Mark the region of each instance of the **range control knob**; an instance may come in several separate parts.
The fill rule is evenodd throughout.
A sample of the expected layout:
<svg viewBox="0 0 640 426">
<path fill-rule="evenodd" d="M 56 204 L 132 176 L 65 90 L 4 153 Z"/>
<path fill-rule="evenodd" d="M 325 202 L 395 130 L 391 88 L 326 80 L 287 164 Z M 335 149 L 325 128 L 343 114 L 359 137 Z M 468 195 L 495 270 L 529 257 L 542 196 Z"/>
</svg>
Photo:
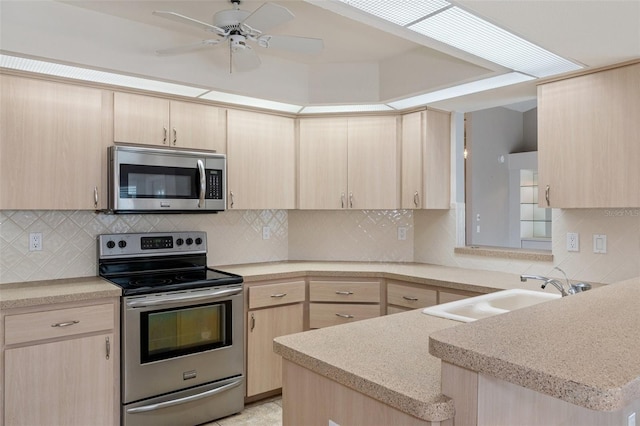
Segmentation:
<svg viewBox="0 0 640 426">
<path fill-rule="evenodd" d="M 182 246 L 184 244 L 184 240 L 182 238 L 178 238 L 176 241 L 177 246 Z"/>
<path fill-rule="evenodd" d="M 111 240 L 106 243 L 107 248 L 112 249 L 115 247 L 115 242 Z"/>
<path fill-rule="evenodd" d="M 128 245 L 127 244 L 125 240 L 120 240 L 118 243 L 118 247 L 123 248 L 124 248 Z"/>
<path fill-rule="evenodd" d="M 201 237 L 200 239 L 199 237 L 195 239 L 196 246 L 197 245 L 203 244 L 202 243 L 203 241 Z"/>
<path fill-rule="evenodd" d="M 193 239 L 191 238 L 187 238 L 186 240 L 186 244 L 188 245 L 192 245 L 193 243 Z"/>
</svg>

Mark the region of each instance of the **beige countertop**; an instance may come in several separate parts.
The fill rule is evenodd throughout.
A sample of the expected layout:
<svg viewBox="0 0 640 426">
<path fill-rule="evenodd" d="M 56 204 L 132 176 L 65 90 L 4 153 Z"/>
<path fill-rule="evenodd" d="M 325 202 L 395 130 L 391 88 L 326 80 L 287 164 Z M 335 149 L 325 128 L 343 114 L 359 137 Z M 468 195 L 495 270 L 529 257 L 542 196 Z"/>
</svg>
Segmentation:
<svg viewBox="0 0 640 426">
<path fill-rule="evenodd" d="M 572 296 L 559 299 L 456 327 L 434 332 L 431 336 L 430 353 L 446 362 L 501 379 L 560 399 L 576 405 L 599 411 L 615 411 L 640 398 L 640 310 L 637 305 L 640 298 L 640 277 Z"/>
<path fill-rule="evenodd" d="M 429 421 L 441 421 L 454 417 L 453 401 L 441 393 L 441 361 L 428 353 L 429 335 L 433 332 L 460 324 L 454 321 L 423 315 L 419 309 L 407 312 L 275 338 L 274 351 L 284 358 L 408 414 Z"/>
<path fill-rule="evenodd" d="M 36 281 L 21 283 L 10 283 L 0 285 L 0 309 L 7 309 L 76 301 L 96 299 L 106 297 L 118 297 L 122 294 L 120 288 L 99 277 L 84 277 L 78 278 Z"/>
</svg>

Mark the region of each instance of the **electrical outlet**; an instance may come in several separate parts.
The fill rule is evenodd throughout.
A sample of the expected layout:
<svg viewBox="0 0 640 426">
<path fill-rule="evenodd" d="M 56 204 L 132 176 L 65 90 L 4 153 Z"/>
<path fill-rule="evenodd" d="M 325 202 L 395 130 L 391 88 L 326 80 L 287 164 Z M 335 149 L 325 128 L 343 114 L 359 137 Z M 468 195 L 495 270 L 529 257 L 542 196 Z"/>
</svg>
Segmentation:
<svg viewBox="0 0 640 426">
<path fill-rule="evenodd" d="M 33 232 L 29 234 L 29 251 L 41 251 L 42 249 L 42 233 L 38 232 Z"/>
<path fill-rule="evenodd" d="M 605 235 L 594 234 L 593 237 L 593 253 L 602 254 L 606 254 L 607 252 L 607 236 Z"/>
<path fill-rule="evenodd" d="M 572 252 L 578 252 L 579 250 L 579 234 L 577 233 L 567 233 L 566 240 L 566 247 L 567 251 Z"/>
<path fill-rule="evenodd" d="M 266 226 L 262 228 L 262 239 L 265 240 L 269 240 L 270 238 L 270 227 Z"/>
<path fill-rule="evenodd" d="M 402 240 L 403 241 L 407 239 L 407 227 L 405 227 L 401 226 L 397 228 L 397 236 L 398 240 Z"/>
</svg>

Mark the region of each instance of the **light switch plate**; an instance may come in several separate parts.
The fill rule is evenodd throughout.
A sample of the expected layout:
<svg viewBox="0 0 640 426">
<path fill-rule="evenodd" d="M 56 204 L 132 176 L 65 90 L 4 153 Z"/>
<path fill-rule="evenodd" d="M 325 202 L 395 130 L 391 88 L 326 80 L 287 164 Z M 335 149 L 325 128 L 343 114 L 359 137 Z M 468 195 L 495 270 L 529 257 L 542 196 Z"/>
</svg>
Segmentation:
<svg viewBox="0 0 640 426">
<path fill-rule="evenodd" d="M 606 254 L 607 252 L 607 236 L 603 234 L 594 234 L 593 237 L 593 253 L 602 254 Z"/>
</svg>

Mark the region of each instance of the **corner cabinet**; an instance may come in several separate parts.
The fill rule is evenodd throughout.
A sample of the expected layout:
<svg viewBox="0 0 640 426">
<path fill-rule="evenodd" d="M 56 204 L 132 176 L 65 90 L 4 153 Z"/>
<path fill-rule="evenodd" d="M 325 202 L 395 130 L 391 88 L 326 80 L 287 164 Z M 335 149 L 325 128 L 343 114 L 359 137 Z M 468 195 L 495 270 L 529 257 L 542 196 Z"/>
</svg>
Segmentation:
<svg viewBox="0 0 640 426">
<path fill-rule="evenodd" d="M 46 307 L 17 309 L 3 312 L 4 339 L 3 343 L 4 397 L 4 424 L 8 426 L 53 424 L 74 426 L 95 425 L 113 426 L 119 423 L 119 350 L 117 325 L 119 310 L 119 299 L 107 299 L 81 304 L 50 305 Z"/>
<path fill-rule="evenodd" d="M 399 176 L 400 172 L 398 139 L 399 125 L 399 118 L 395 116 L 362 116 L 364 117 L 300 118 L 299 177 L 299 209 L 395 209 L 399 207 Z"/>
<path fill-rule="evenodd" d="M 273 352 L 273 338 L 303 331 L 304 318 L 305 284 L 304 280 L 286 282 L 260 283 L 251 284 L 248 289 L 247 346 L 247 397 L 252 397 L 260 394 L 282 388 L 282 358 Z"/>
<path fill-rule="evenodd" d="M 92 210 L 106 207 L 106 161 L 107 147 L 110 143 L 108 131 L 108 113 L 104 115 L 103 104 L 109 105 L 110 93 L 98 89 L 9 75 L 0 75 L 0 179 L 4 188 L 0 193 L 0 209 L 25 210 Z"/>
<path fill-rule="evenodd" d="M 640 207 L 640 191 L 638 185 L 640 181 L 640 144 L 638 140 L 640 130 L 640 62 L 541 84 L 538 88 L 538 136 L 539 206 L 544 207 L 574 208 Z"/>
<path fill-rule="evenodd" d="M 451 144 L 450 113 L 433 110 L 426 110 L 402 115 L 402 169 L 401 186 L 402 190 L 401 205 L 402 209 L 449 209 L 450 203 L 450 148 Z"/>
<path fill-rule="evenodd" d="M 114 141 L 118 142 L 155 145 L 159 146 L 213 150 L 220 153 L 226 153 L 226 110 L 218 107 L 190 102 L 177 101 L 149 96 L 117 92 L 114 95 L 113 115 Z"/>
<path fill-rule="evenodd" d="M 229 109 L 227 117 L 227 166 L 228 184 L 227 204 L 229 209 L 295 209 L 295 120 L 288 117 Z"/>
</svg>

